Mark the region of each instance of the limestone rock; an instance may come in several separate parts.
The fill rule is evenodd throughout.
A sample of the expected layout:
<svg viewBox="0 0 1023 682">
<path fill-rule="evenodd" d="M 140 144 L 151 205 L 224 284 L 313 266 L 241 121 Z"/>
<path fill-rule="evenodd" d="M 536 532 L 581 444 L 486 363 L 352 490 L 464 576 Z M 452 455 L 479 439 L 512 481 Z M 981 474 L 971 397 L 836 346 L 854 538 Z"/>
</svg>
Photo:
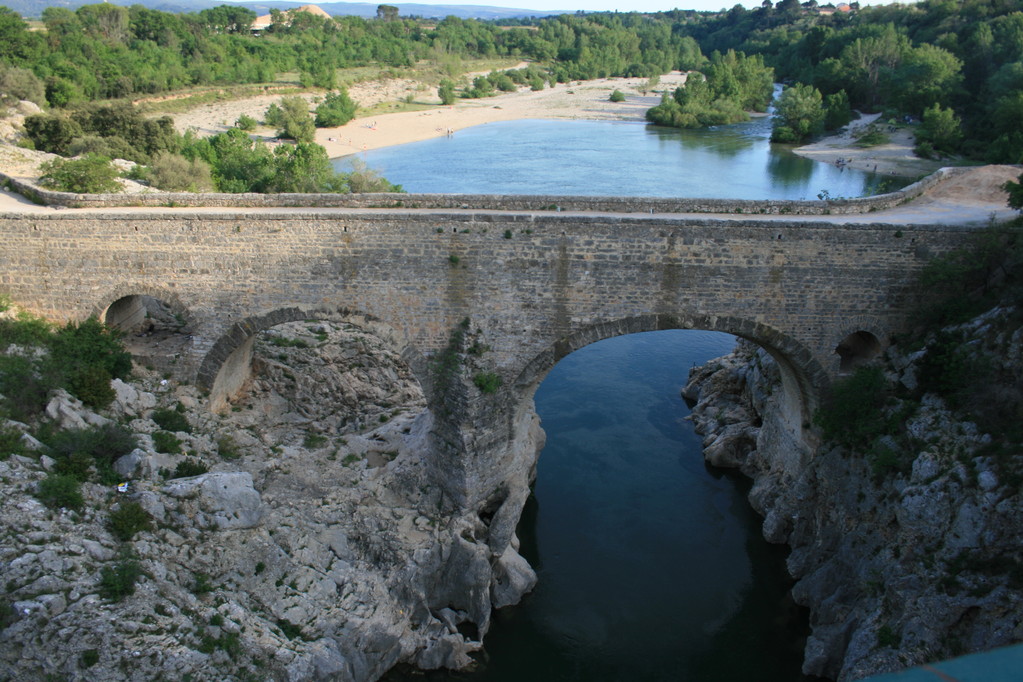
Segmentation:
<svg viewBox="0 0 1023 682">
<path fill-rule="evenodd" d="M 173 480 L 164 486 L 163 493 L 183 501 L 190 507 L 198 524 L 203 527 L 212 524 L 222 530 L 230 530 L 251 528 L 259 524 L 262 517 L 262 505 L 260 495 L 253 487 L 252 476 L 246 472 L 233 472 L 229 473 L 210 473 L 188 478 Z"/>
<path fill-rule="evenodd" d="M 56 422 L 64 429 L 74 428 L 82 429 L 92 426 L 102 426 L 110 423 L 110 420 L 86 409 L 80 400 L 76 399 L 62 389 L 56 390 L 44 410 L 48 417 Z"/>
<path fill-rule="evenodd" d="M 157 403 L 156 396 L 151 393 L 139 390 L 130 384 L 124 382 L 120 379 L 114 379 L 111 383 L 115 396 L 111 409 L 127 416 L 134 417 L 140 416 L 145 412 L 154 408 Z"/>
<path fill-rule="evenodd" d="M 518 603 L 524 595 L 533 589 L 537 581 L 536 573 L 522 557 L 513 548 L 508 547 L 495 563 L 493 583 L 491 591 L 491 599 L 494 609 Z"/>
</svg>

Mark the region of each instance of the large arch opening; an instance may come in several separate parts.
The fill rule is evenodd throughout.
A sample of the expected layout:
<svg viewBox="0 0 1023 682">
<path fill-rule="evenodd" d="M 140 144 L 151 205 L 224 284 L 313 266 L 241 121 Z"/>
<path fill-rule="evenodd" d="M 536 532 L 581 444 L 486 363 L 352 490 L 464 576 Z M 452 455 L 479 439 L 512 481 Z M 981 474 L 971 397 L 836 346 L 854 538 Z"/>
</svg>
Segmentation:
<svg viewBox="0 0 1023 682">
<path fill-rule="evenodd" d="M 121 296 L 99 311 L 98 317 L 109 327 L 122 333 L 125 346 L 138 364 L 162 371 L 174 371 L 180 360 L 187 354 L 192 342 L 193 325 L 186 310 L 175 297 L 165 296 L 158 292 L 130 293 Z"/>
<path fill-rule="evenodd" d="M 643 332 L 628 322 L 582 333 L 589 342 L 551 352 L 549 371 L 536 375 L 535 405 L 548 439 L 537 464 L 534 493 L 518 528 L 522 554 L 538 569 L 539 581 L 533 594 L 506 619 L 497 617 L 485 643 L 493 667 L 516 666 L 524 646 L 531 651 L 529 664 L 497 679 L 738 679 L 773 679 L 756 662 L 770 658 L 779 680 L 799 679 L 804 614 L 799 614 L 791 636 L 781 636 L 783 615 L 797 614 L 789 599 L 783 549 L 766 544 L 760 533 L 761 522 L 744 499 L 749 485 L 704 464 L 700 439 L 685 420 L 689 409 L 679 393 L 692 367 L 729 352 L 736 337 L 712 332 L 677 329 Z M 764 650 L 733 657 L 735 639 Z M 538 675 L 538 660 L 548 676 Z"/>
<path fill-rule="evenodd" d="M 785 424 L 794 435 L 799 436 L 809 426 L 823 390 L 829 383 L 826 373 L 807 348 L 787 335 L 766 325 L 735 317 L 703 315 L 649 315 L 601 323 L 584 328 L 560 340 L 536 357 L 522 370 L 516 381 L 516 387 L 524 397 L 523 407 L 528 406 L 528 400 L 542 380 L 560 359 L 590 344 L 609 338 L 641 332 L 667 330 L 698 330 L 727 333 L 752 342 L 766 351 L 777 365 L 782 385 L 782 394 L 779 404 Z"/>
</svg>

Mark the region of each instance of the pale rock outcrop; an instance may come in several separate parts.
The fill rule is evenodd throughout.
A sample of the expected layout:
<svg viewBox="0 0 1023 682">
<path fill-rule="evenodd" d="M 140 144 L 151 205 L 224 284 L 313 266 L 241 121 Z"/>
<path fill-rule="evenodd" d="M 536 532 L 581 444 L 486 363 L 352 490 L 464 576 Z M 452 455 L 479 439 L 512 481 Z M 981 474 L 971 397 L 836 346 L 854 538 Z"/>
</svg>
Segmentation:
<svg viewBox="0 0 1023 682">
<path fill-rule="evenodd" d="M 1018 540 L 1023 524 L 1019 484 L 1005 479 L 1005 473 L 1023 469 L 1021 452 L 995 458 L 984 451 L 991 438 L 971 423 L 959 421 L 938 396 L 926 394 L 903 428 L 910 441 L 887 441 L 908 463 L 902 470 L 878 469 L 869 455 L 819 447 L 782 419 L 777 401 L 780 384 L 776 366 L 767 354 L 744 342 L 734 353 L 693 371 L 685 395 L 698 401 L 692 417 L 714 463 L 730 463 L 755 480 L 749 501 L 765 517 L 763 531 L 766 539 L 792 547 L 786 566 L 797 581 L 791 591 L 796 602 L 809 607 L 812 631 L 805 646 L 804 673 L 846 681 L 1023 640 L 1023 582 Z M 1020 328 L 999 320 L 1012 320 L 1011 311 L 992 312 L 970 326 L 975 348 L 983 346 L 1003 362 L 1001 373 L 1020 374 Z M 904 356 L 889 352 L 891 379 L 906 387 L 918 385 L 917 365 L 924 352 Z"/>
<path fill-rule="evenodd" d="M 532 570 L 515 550 L 513 509 L 497 510 L 487 524 L 477 509 L 453 510 L 443 501 L 425 457 L 433 421 L 411 372 L 374 336 L 338 323 L 296 323 L 278 327 L 256 343 L 256 362 L 260 368 L 247 391 L 224 416 L 209 415 L 197 391 L 136 367 L 139 380 L 116 387 L 119 397 L 107 414 L 128 419 L 139 446 L 113 463 L 115 472 L 129 482 L 127 493 L 93 481 L 81 486 L 86 503 L 80 512 L 46 509 L 33 494 L 54 459 L 13 456 L 0 461 L 0 566 L 9 591 L 0 607 L 0 679 L 42 679 L 48 675 L 117 681 L 141 679 L 235 679 L 255 675 L 273 680 L 375 680 L 400 661 L 428 668 L 470 666 L 496 606 L 516 602 L 536 581 Z M 154 451 L 152 407 L 183 409 L 194 432 L 177 434 L 190 458 L 209 467 L 209 472 L 188 478 L 171 478 L 186 455 Z M 135 501 L 154 519 L 153 527 L 122 543 L 109 532 L 110 513 L 127 501 Z M 522 460 L 514 483 L 526 491 L 542 434 L 534 413 L 522 417 L 534 425 L 510 455 Z M 53 419 L 74 429 L 105 421 L 68 396 L 59 394 L 51 402 Z M 135 563 L 140 571 L 133 593 L 115 601 L 103 595 L 104 577 Z M 506 505 L 524 493 L 508 489 Z"/>
<path fill-rule="evenodd" d="M 253 488 L 252 476 L 246 472 L 209 473 L 173 481 L 163 487 L 163 493 L 180 501 L 176 514 L 184 514 L 201 528 L 213 525 L 222 530 L 252 528 L 259 524 L 262 517 L 262 506 L 259 493 Z"/>
</svg>

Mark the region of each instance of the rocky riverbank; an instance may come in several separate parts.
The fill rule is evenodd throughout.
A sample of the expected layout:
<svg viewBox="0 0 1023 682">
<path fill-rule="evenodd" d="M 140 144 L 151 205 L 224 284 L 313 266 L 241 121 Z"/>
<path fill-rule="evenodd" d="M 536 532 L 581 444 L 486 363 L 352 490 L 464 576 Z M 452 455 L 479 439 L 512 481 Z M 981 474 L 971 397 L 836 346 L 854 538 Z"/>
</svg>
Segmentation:
<svg viewBox="0 0 1023 682">
<path fill-rule="evenodd" d="M 25 454 L 0 457 L 0 568 L 5 586 L 0 608 L 0 679 L 63 679 L 372 680 L 400 661 L 424 668 L 465 667 L 489 625 L 492 607 L 516 602 L 536 578 L 512 546 L 495 558 L 487 545 L 488 529 L 477 513 L 452 512 L 428 482 L 422 459 L 430 418 L 419 387 L 399 358 L 367 333 L 339 323 L 309 322 L 279 326 L 261 335 L 256 348 L 257 375 L 242 398 L 223 416 L 209 414 L 197 389 L 136 365 L 131 383 L 114 382 L 118 397 L 108 409 L 93 412 L 62 391 L 51 397 L 44 420 L 53 429 L 85 430 L 116 424 L 135 435 L 137 447 L 113 464 L 126 487 L 92 481 L 82 485 L 84 504 L 79 510 L 43 505 L 38 485 L 58 464 L 54 454 L 29 435 L 39 427 L 10 421 L 5 428 L 24 433 Z M 120 540 L 112 514 L 134 501 L 149 514 L 151 526 Z M 154 421 L 162 409 L 184 416 L 189 427 L 170 434 Z"/>
<path fill-rule="evenodd" d="M 706 461 L 716 466 L 735 467 L 754 480 L 750 501 L 765 518 L 763 532 L 768 541 L 790 545 L 788 568 L 795 580 L 794 600 L 810 608 L 812 633 L 805 648 L 804 672 L 842 681 L 1023 641 L 1023 559 L 1019 539 L 1023 526 L 1023 504 L 1020 494 L 1023 452 L 998 450 L 990 434 L 962 419 L 936 393 L 896 400 L 887 409 L 902 416 L 901 435 L 881 440 L 882 449 L 866 454 L 809 443 L 794 436 L 781 418 L 778 400 L 780 382 L 776 365 L 764 351 L 743 342 L 736 352 L 693 371 L 684 394 L 698 401 L 692 417 L 704 440 Z M 1023 335 L 1016 310 L 998 309 L 949 332 L 962 335 L 967 352 L 993 359 L 997 376 L 1019 377 L 1023 363 Z M 885 357 L 885 375 L 897 392 L 911 397 L 918 388 L 918 374 L 929 350 L 905 354 L 894 346 Z"/>
</svg>

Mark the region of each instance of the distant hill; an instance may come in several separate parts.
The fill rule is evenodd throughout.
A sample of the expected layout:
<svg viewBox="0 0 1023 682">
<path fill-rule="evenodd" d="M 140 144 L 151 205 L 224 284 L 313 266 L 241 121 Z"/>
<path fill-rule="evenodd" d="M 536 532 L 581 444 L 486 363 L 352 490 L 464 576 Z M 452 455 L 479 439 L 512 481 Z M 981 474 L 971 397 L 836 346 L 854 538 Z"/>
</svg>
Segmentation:
<svg viewBox="0 0 1023 682">
<path fill-rule="evenodd" d="M 552 10 L 546 11 L 504 8 L 481 5 L 460 5 L 408 4 L 389 2 L 393 6 L 398 7 L 400 16 L 415 16 L 427 18 L 441 18 L 452 15 L 464 19 L 473 18 L 487 20 L 496 20 L 521 17 L 558 15 L 571 12 L 567 10 Z M 310 3 L 297 2 L 225 2 L 214 0 L 116 0 L 113 4 L 127 6 L 138 4 L 157 10 L 175 13 L 195 12 L 225 4 L 247 7 L 260 15 L 269 13 L 270 9 L 289 9 Z M 13 10 L 25 18 L 39 18 L 45 8 L 53 6 L 74 9 L 85 4 L 97 4 L 97 0 L 0 0 L 0 4 Z M 332 16 L 352 15 L 366 17 L 375 17 L 379 3 L 328 2 L 315 4 Z"/>
</svg>

